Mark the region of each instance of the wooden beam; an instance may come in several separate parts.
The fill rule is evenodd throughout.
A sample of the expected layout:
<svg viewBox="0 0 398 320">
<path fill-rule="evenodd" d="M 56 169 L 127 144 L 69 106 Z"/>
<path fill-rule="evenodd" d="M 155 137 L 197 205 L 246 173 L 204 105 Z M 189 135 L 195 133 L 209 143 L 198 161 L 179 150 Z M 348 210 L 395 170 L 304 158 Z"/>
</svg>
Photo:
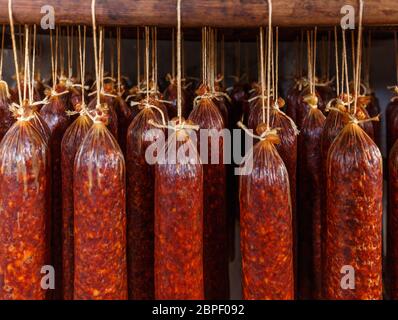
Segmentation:
<svg viewBox="0 0 398 320">
<path fill-rule="evenodd" d="M 268 8 L 266 0 L 182 0 L 182 26 L 187 27 L 197 27 L 206 26 L 234 28 L 256 27 L 267 23 Z M 172 26 L 176 24 L 176 0 L 97 0 L 97 24 L 118 26 L 156 25 L 162 27 Z M 284 26 L 329 26 L 339 24 L 341 17 L 340 10 L 343 5 L 351 5 L 358 8 L 358 0 L 273 0 L 273 25 Z M 43 15 L 39 12 L 43 5 L 51 5 L 55 8 L 56 24 L 91 24 L 91 0 L 13 0 L 13 11 L 15 23 L 28 24 L 39 24 Z M 364 25 L 398 25 L 398 0 L 365 0 L 364 19 Z M 0 0 L 0 23 L 8 23 L 8 0 Z"/>
</svg>

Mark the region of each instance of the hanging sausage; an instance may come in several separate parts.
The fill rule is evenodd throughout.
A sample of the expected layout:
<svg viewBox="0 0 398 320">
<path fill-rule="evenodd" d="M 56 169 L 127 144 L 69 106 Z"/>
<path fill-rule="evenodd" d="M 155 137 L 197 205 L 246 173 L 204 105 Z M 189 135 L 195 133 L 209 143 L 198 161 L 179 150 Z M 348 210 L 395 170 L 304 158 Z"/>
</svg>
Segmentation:
<svg viewBox="0 0 398 320">
<path fill-rule="evenodd" d="M 102 110 L 98 110 L 93 124 L 84 139 L 77 152 L 75 159 L 73 182 L 74 216 L 74 299 L 127 299 L 126 238 L 125 169 L 124 157 L 115 139 L 106 127 L 106 113 Z"/>
<path fill-rule="evenodd" d="M 91 120 L 84 110 L 80 110 L 80 114 L 76 120 L 70 125 L 66 131 L 62 140 L 61 147 L 62 157 L 61 155 L 62 177 L 62 226 L 63 224 L 62 230 L 63 282 L 63 300 L 69 300 L 73 299 L 73 287 L 74 265 L 74 214 L 73 185 L 73 173 L 74 161 L 76 153 L 92 124 Z"/>
<path fill-rule="evenodd" d="M 84 27 L 83 39 L 84 43 L 82 49 L 81 30 L 79 25 L 78 34 L 79 32 L 79 49 L 81 76 L 81 82 L 80 103 L 77 99 L 74 106 L 75 112 L 78 116 L 68 128 L 65 132 L 61 144 L 62 191 L 62 249 L 63 277 L 62 281 L 63 287 L 63 300 L 73 300 L 74 262 L 74 200 L 73 193 L 74 187 L 73 182 L 74 162 L 76 154 L 81 144 L 92 124 L 92 121 L 87 112 L 84 98 L 85 94 L 84 86 L 85 80 L 85 57 L 86 27 Z"/>
<path fill-rule="evenodd" d="M 1 163 L 0 172 L 0 204 L 2 211 L 0 222 L 0 299 L 34 299 L 46 299 L 46 291 L 41 285 L 43 274 L 41 273 L 42 267 L 48 264 L 49 252 L 48 230 L 49 224 L 49 167 L 50 161 L 48 145 L 30 120 L 33 116 L 31 108 L 26 105 L 18 110 L 17 121 L 9 130 L 4 137 L 0 145 L 0 159 Z"/>
<path fill-rule="evenodd" d="M 203 168 L 194 141 L 194 133 L 191 129 L 198 129 L 186 122 L 182 116 L 181 51 L 181 0 L 177 0 L 177 119 L 171 123 L 169 136 L 155 169 L 155 299 L 204 299 L 203 271 Z"/>
<path fill-rule="evenodd" d="M 389 195 L 388 203 L 387 244 L 387 276 L 389 280 L 389 292 L 391 299 L 398 300 L 398 247 L 397 245 L 398 241 L 397 237 L 398 219 L 398 143 L 395 143 L 389 155 L 389 175 L 388 179 Z"/>
<path fill-rule="evenodd" d="M 165 124 L 167 120 L 167 110 L 160 108 L 154 95 L 150 96 L 148 80 L 145 98 L 135 108 L 141 111 L 136 115 L 128 128 L 127 135 L 126 165 L 127 173 L 127 237 L 128 249 L 127 253 L 128 263 L 128 282 L 130 299 L 145 300 L 155 299 L 154 276 L 154 223 L 155 179 L 154 166 L 146 157 L 147 148 L 152 144 L 164 140 L 164 131 L 156 128 L 150 122 Z M 146 65 L 146 76 L 149 80 L 149 27 L 145 27 L 146 43 L 145 59 Z"/>
<path fill-rule="evenodd" d="M 127 282 L 126 235 L 126 198 L 125 161 L 121 150 L 115 138 L 107 128 L 108 108 L 101 104 L 97 104 L 93 118 L 93 124 L 84 139 L 75 156 L 73 182 L 74 216 L 74 299 L 117 300 L 127 299 L 128 293 Z M 96 78 L 96 100 L 100 101 L 101 84 L 100 69 L 102 68 L 98 58 L 101 54 L 101 43 L 97 51 L 97 41 L 95 11 L 95 1 L 93 1 L 92 11 L 93 27 L 93 38 Z M 98 38 L 102 39 L 101 31 Z"/>
<path fill-rule="evenodd" d="M 129 298 L 138 300 L 147 299 L 154 299 L 154 204 L 155 186 L 154 166 L 149 164 L 146 160 L 145 156 L 148 146 L 160 139 L 163 131 L 155 131 L 153 126 L 149 124 L 150 120 L 159 123 L 162 118 L 159 112 L 148 104 L 146 104 L 129 126 L 127 133 L 126 167 L 127 171 L 127 228 L 128 232 L 127 237 L 128 249 L 127 253 L 128 261 L 128 272 Z"/>
<path fill-rule="evenodd" d="M 50 140 L 49 144 L 51 153 L 51 187 L 52 191 L 51 196 L 52 202 L 51 206 L 52 212 L 51 222 L 52 220 L 51 237 L 52 261 L 55 269 L 57 286 L 55 296 L 60 297 L 62 285 L 62 241 L 61 237 L 62 231 L 62 189 L 61 166 L 61 143 L 63 135 L 69 125 L 70 121 L 69 117 L 66 114 L 66 105 L 59 95 L 54 95 L 50 97 L 49 103 L 43 106 L 40 111 L 40 116 L 45 122 L 50 130 Z"/>
<path fill-rule="evenodd" d="M 299 159 L 298 160 L 299 167 L 298 172 L 298 188 L 299 192 L 298 205 L 298 223 L 299 237 L 298 242 L 299 246 L 298 255 L 298 285 L 300 298 L 306 299 L 311 298 L 319 298 L 321 290 L 321 203 L 322 192 L 321 183 L 322 178 L 321 155 L 321 137 L 325 121 L 325 117 L 317 107 L 317 102 L 315 97 L 314 101 L 310 102 L 311 108 L 303 122 L 299 137 L 298 150 Z"/>
<path fill-rule="evenodd" d="M 240 206 L 243 298 L 264 300 L 273 299 L 283 300 L 288 299 L 294 299 L 295 290 L 293 264 L 293 242 L 292 213 L 288 172 L 275 147 L 280 141 L 275 129 L 271 130 L 270 123 L 271 59 L 272 26 L 271 22 L 272 12 L 271 2 L 269 2 L 267 61 L 267 86 L 265 83 L 263 37 L 264 39 L 264 29 L 260 27 L 260 63 L 262 122 L 257 126 L 254 137 L 260 140 L 254 146 L 245 157 L 240 178 Z M 242 124 L 243 129 L 248 132 Z M 276 91 L 274 85 L 274 95 Z"/>
<path fill-rule="evenodd" d="M 381 228 L 382 222 L 382 158 L 379 150 L 372 140 L 356 123 L 351 121 L 340 133 L 330 148 L 327 163 L 327 213 L 326 230 L 325 277 L 326 299 L 382 299 L 382 272 L 381 268 L 382 252 Z M 352 275 L 355 271 L 355 290 L 351 285 L 352 278 L 347 278 L 350 283 L 341 285 L 344 272 Z"/>
<path fill-rule="evenodd" d="M 387 146 L 387 154 L 389 155 L 393 146 L 398 139 L 398 86 L 394 86 L 393 89 L 395 93 L 395 95 L 390 101 L 387 107 L 386 112 L 386 124 L 387 130 L 386 134 Z"/>
<path fill-rule="evenodd" d="M 293 264 L 293 251 L 292 222 L 289 183 L 287 170 L 274 145 L 278 140 L 277 136 L 269 136 L 257 143 L 246 161 L 252 161 L 253 169 L 249 174 L 241 176 L 240 184 L 241 232 L 242 266 L 243 278 L 243 299 L 293 299 L 294 295 Z"/>
<path fill-rule="evenodd" d="M 203 216 L 204 276 L 205 298 L 210 300 L 217 299 L 227 299 L 229 295 L 228 260 L 226 202 L 226 170 L 223 153 L 224 147 L 224 141 L 222 136 L 217 136 L 216 141 L 210 135 L 208 138 L 208 146 L 209 150 L 207 159 L 208 163 L 203 165 L 203 177 L 204 199 Z M 221 133 L 224 128 L 224 124 L 222 116 L 218 108 L 216 107 L 211 98 L 202 98 L 190 114 L 189 119 L 200 127 L 200 129 L 215 130 L 217 134 Z M 213 164 L 212 159 L 217 156 L 217 162 Z M 200 137 L 198 137 L 198 150 L 201 142 Z M 219 153 L 213 154 L 215 149 Z M 218 146 L 211 145 L 215 142 Z"/>
</svg>

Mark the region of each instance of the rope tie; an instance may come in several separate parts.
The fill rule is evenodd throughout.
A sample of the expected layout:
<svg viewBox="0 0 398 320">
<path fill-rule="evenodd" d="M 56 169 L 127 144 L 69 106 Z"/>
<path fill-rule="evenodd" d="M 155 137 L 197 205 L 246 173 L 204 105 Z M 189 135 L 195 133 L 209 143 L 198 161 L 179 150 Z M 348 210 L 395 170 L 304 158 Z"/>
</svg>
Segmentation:
<svg viewBox="0 0 398 320">
<path fill-rule="evenodd" d="M 170 120 L 168 124 L 160 124 L 155 122 L 151 119 L 147 122 L 157 128 L 166 129 L 172 130 L 176 132 L 176 131 L 188 129 L 197 131 L 198 130 L 200 129 L 200 126 L 196 125 L 189 124 L 184 121 L 180 122 L 182 123 L 177 123 L 177 121 Z"/>
<path fill-rule="evenodd" d="M 278 131 L 282 128 L 275 128 L 266 130 L 260 135 L 254 134 L 252 130 L 250 130 L 240 121 L 238 121 L 237 126 L 244 130 L 244 132 L 250 136 L 250 137 L 261 140 L 262 141 L 266 139 L 267 137 L 272 136 L 278 136 Z"/>
</svg>

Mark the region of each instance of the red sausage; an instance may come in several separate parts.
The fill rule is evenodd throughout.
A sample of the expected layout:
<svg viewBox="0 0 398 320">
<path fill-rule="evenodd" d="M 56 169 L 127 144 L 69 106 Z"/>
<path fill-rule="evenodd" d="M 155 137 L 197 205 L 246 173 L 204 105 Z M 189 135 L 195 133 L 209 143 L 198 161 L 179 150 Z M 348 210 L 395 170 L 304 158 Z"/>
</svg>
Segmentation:
<svg viewBox="0 0 398 320">
<path fill-rule="evenodd" d="M 0 145 L 0 205 L 1 209 L 0 222 L 0 299 L 31 300 L 41 300 L 46 298 L 46 291 L 41 287 L 42 273 L 42 267 L 49 263 L 49 215 L 50 157 L 48 145 L 28 117 L 32 116 L 32 110 L 27 108 L 24 112 L 24 118 L 19 118 L 5 135 Z"/>
<path fill-rule="evenodd" d="M 167 161 L 156 166 L 155 181 L 155 299 L 204 299 L 203 270 L 203 170 L 195 145 L 187 135 L 187 131 L 183 129 L 172 133 L 169 138 L 165 150 L 172 153 L 173 148 L 186 155 L 187 159 L 172 157 L 174 161 Z M 188 149 L 179 149 L 184 147 Z"/>
<path fill-rule="evenodd" d="M 253 163 L 253 168 L 241 176 L 240 185 L 241 239 L 243 295 L 243 299 L 269 300 L 278 299 L 294 299 L 293 249 L 292 214 L 290 200 L 289 180 L 287 170 L 274 145 L 276 136 L 269 136 L 264 140 L 259 142 L 254 146 L 245 163 Z"/>
<path fill-rule="evenodd" d="M 75 248 L 74 299 L 97 299 L 116 300 L 127 299 L 126 229 L 126 215 L 125 164 L 122 152 L 114 137 L 106 127 L 105 122 L 95 121 L 82 143 L 76 155 L 74 167 L 74 240 Z"/>
<path fill-rule="evenodd" d="M 326 247 L 324 272 L 325 276 L 325 299 L 382 299 L 382 194 L 383 182 L 381 153 L 371 138 L 355 122 L 350 122 L 343 129 L 335 140 L 330 148 L 327 161 L 327 200 L 326 233 Z"/>
<path fill-rule="evenodd" d="M 204 200 L 203 215 L 204 277 L 205 299 L 210 300 L 216 299 L 220 300 L 229 298 L 228 256 L 228 241 L 226 207 L 226 169 L 223 159 L 223 152 L 224 140 L 220 135 L 214 143 L 217 143 L 219 152 L 218 159 L 218 163 L 212 165 L 212 138 L 208 137 L 208 164 L 203 164 L 203 176 Z M 214 129 L 219 133 L 225 128 L 223 117 L 220 111 L 210 98 L 203 98 L 190 114 L 189 119 L 195 124 L 199 125 L 200 129 Z M 200 138 L 198 138 L 198 150 L 200 145 Z"/>
</svg>

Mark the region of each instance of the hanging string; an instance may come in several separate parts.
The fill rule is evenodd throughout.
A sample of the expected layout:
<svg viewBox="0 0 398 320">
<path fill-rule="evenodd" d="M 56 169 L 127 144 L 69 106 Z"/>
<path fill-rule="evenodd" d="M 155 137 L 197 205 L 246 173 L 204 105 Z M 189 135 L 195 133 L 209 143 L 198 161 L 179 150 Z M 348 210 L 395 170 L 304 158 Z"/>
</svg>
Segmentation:
<svg viewBox="0 0 398 320">
<path fill-rule="evenodd" d="M 216 29 L 213 29 L 213 68 L 214 80 L 216 80 L 218 75 L 218 52 L 217 31 Z"/>
<path fill-rule="evenodd" d="M 59 50 L 60 68 L 60 75 L 62 78 L 65 74 L 64 67 L 65 67 L 64 50 L 65 48 L 64 43 L 65 39 L 63 29 L 64 28 L 60 27 L 60 38 L 59 42 L 60 46 Z"/>
<path fill-rule="evenodd" d="M 351 51 L 352 61 L 352 77 L 354 82 L 354 86 L 355 86 L 356 80 L 356 65 L 355 56 L 356 58 L 355 51 L 355 38 L 354 31 L 351 31 L 351 47 L 352 53 Z"/>
<path fill-rule="evenodd" d="M 154 31 L 154 36 L 153 34 L 154 40 L 154 58 L 155 56 L 154 63 L 154 83 L 155 93 L 157 93 L 158 87 L 157 85 L 158 81 L 158 65 L 157 58 L 158 60 L 157 41 L 157 27 L 153 27 Z"/>
<path fill-rule="evenodd" d="M 315 95 L 316 77 L 316 62 L 317 54 L 316 56 L 317 50 L 317 28 L 316 26 L 313 35 L 313 56 L 313 62 L 312 66 L 313 70 L 313 75 L 312 79 L 313 79 L 312 85 L 313 87 L 312 91 L 313 95 Z"/>
<path fill-rule="evenodd" d="M 95 8 L 95 0 L 92 0 L 92 6 L 91 4 L 92 14 L 93 35 L 94 56 L 94 60 L 96 77 L 96 81 L 97 101 L 97 106 L 100 105 L 100 83 L 99 64 L 97 46 L 97 37 L 96 33 L 97 33 L 96 27 Z"/>
<path fill-rule="evenodd" d="M 272 32 L 272 1 L 268 0 L 269 15 L 268 16 L 268 46 L 267 51 L 268 49 L 267 60 L 268 58 L 267 67 L 267 112 L 266 117 L 267 115 L 266 124 L 266 131 L 270 131 L 270 84 L 271 58 L 271 52 Z"/>
<path fill-rule="evenodd" d="M 83 46 L 82 43 L 81 27 L 79 24 L 78 28 L 78 32 L 79 52 L 79 62 L 80 66 L 81 82 L 81 87 L 82 93 L 81 91 L 82 97 L 82 109 L 85 109 L 85 70 L 86 40 L 86 26 L 83 26 Z"/>
<path fill-rule="evenodd" d="M 358 29 L 357 50 L 356 64 L 355 89 L 354 111 L 353 113 L 354 115 L 356 114 L 358 97 L 359 97 L 360 80 L 361 68 L 361 52 L 362 42 L 361 44 L 362 38 L 362 29 L 363 9 L 363 0 L 360 0 L 359 21 Z"/>
<path fill-rule="evenodd" d="M 67 40 L 66 38 L 67 46 L 67 62 L 68 74 L 68 78 L 71 79 L 72 77 L 72 46 L 71 37 L 74 35 L 71 35 L 72 29 L 68 26 L 67 25 L 66 30 Z"/>
<path fill-rule="evenodd" d="M 29 52 L 28 48 L 29 44 L 29 30 L 28 25 L 25 25 L 25 38 L 24 57 L 24 73 L 23 92 L 23 101 L 27 100 L 26 99 L 27 89 L 27 84 L 28 76 L 27 71 L 28 73 Z"/>
<path fill-rule="evenodd" d="M 153 88 L 150 90 L 154 90 L 155 93 L 156 91 L 156 90 L 154 86 L 155 80 L 155 47 L 154 32 L 154 28 L 152 27 L 150 28 L 151 42 L 151 79 Z"/>
<path fill-rule="evenodd" d="M 23 49 L 23 37 L 22 26 L 21 24 L 18 26 L 19 30 L 19 63 L 22 64 L 24 54 Z"/>
<path fill-rule="evenodd" d="M 337 32 L 337 28 L 335 25 L 334 30 L 335 49 L 335 59 L 336 77 L 336 93 L 338 98 L 340 95 L 340 91 L 339 72 L 339 67 L 338 48 L 338 43 Z"/>
<path fill-rule="evenodd" d="M 31 83 L 31 88 L 30 90 L 31 94 L 30 99 L 30 103 L 33 103 L 33 97 L 35 82 L 35 69 L 36 51 L 36 38 L 37 30 L 36 25 L 37 24 L 33 25 L 33 42 L 32 46 L 33 50 L 32 57 L 32 64 Z"/>
<path fill-rule="evenodd" d="M 3 63 L 4 49 L 5 32 L 5 24 L 3 24 L 2 27 L 2 32 L 1 45 L 0 62 L 0 80 L 2 80 Z"/>
<path fill-rule="evenodd" d="M 111 79 L 114 79 L 114 58 L 115 39 L 113 36 L 112 31 L 109 31 L 109 39 L 110 63 L 111 75 Z"/>
<path fill-rule="evenodd" d="M 271 33 L 271 38 L 272 36 L 271 45 L 271 84 L 272 82 L 271 88 L 272 98 L 275 98 L 274 94 L 275 92 L 275 78 L 274 61 L 274 33 L 272 28 Z"/>
<path fill-rule="evenodd" d="M 8 5 L 8 9 L 10 24 L 11 34 L 13 49 L 14 60 L 16 75 L 16 80 L 17 84 L 19 101 L 19 105 L 22 106 L 22 96 L 21 91 L 20 78 L 18 60 L 17 49 L 15 37 L 15 33 L 13 17 L 12 10 L 12 0 L 9 0 Z"/>
<path fill-rule="evenodd" d="M 279 38 L 279 29 L 280 28 L 276 27 L 275 34 L 275 83 L 274 94 L 276 104 L 278 99 L 279 98 L 278 93 L 278 85 L 279 69 L 278 71 L 279 65 L 279 61 L 278 63 L 279 55 L 279 44 L 278 46 Z"/>
<path fill-rule="evenodd" d="M 118 94 L 120 97 L 121 93 L 121 28 L 119 27 L 117 27 L 117 68 L 117 86 Z"/>
<path fill-rule="evenodd" d="M 147 26 L 145 26 L 145 67 L 146 85 L 146 100 L 148 103 L 149 99 L 149 57 L 149 27 Z"/>
<path fill-rule="evenodd" d="M 347 55 L 346 46 L 346 42 L 345 31 L 343 28 L 342 32 L 343 44 L 343 53 L 344 67 L 345 77 L 346 91 L 348 99 L 348 103 L 350 100 L 349 79 L 348 74 Z M 351 106 L 349 102 L 348 107 L 348 111 L 350 112 L 351 110 Z"/>
<path fill-rule="evenodd" d="M 179 120 L 180 124 L 182 121 L 182 107 L 181 102 L 182 98 L 181 77 L 181 0 L 177 0 L 177 113 Z"/>
<path fill-rule="evenodd" d="M 31 84 L 30 62 L 29 55 L 31 51 L 32 39 L 32 35 L 30 26 L 27 26 L 28 32 L 28 39 L 26 48 L 25 53 L 26 51 L 26 67 L 25 67 L 27 71 L 26 73 L 27 75 L 27 80 L 26 89 L 28 97 L 27 98 L 28 103 L 32 103 L 33 101 L 33 94 Z"/>
<path fill-rule="evenodd" d="M 99 30 L 100 44 L 100 71 L 101 69 L 100 78 L 100 83 L 101 93 L 105 92 L 104 91 L 104 81 L 105 75 L 104 77 L 105 71 L 104 67 L 105 65 L 105 30 L 103 26 L 101 26 Z"/>
<path fill-rule="evenodd" d="M 310 94 L 313 95 L 313 89 L 312 82 L 313 84 L 312 74 L 313 76 L 312 70 L 312 66 L 311 68 L 312 63 L 311 40 L 312 35 L 311 37 L 312 32 L 308 31 L 307 32 L 307 57 L 308 69 L 307 71 L 310 91 Z"/>
<path fill-rule="evenodd" d="M 211 84 L 211 92 L 214 93 L 215 91 L 215 34 L 214 29 L 210 29 L 210 70 L 211 80 L 210 78 Z"/>
<path fill-rule="evenodd" d="M 264 123 L 266 122 L 265 103 L 265 96 L 264 98 L 265 88 L 264 59 L 264 28 L 260 26 L 260 35 L 259 39 L 260 45 L 260 52 L 259 56 L 260 60 L 260 79 L 261 89 L 262 109 L 262 122 Z"/>
</svg>

